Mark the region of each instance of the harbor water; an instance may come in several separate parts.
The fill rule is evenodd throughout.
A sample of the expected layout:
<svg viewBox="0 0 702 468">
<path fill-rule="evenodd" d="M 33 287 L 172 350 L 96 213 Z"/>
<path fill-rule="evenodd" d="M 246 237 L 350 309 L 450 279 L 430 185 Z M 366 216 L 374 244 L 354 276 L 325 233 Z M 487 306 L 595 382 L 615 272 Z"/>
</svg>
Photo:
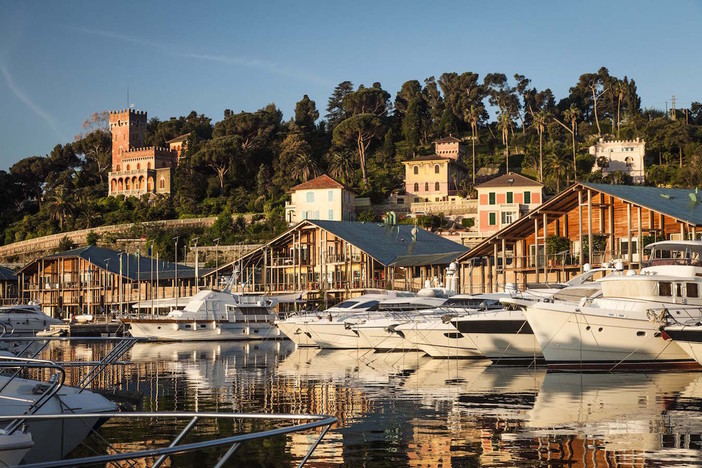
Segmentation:
<svg viewBox="0 0 702 468">
<path fill-rule="evenodd" d="M 487 361 L 432 359 L 420 353 L 378 353 L 366 350 L 322 350 L 314 348 L 296 348 L 290 341 L 254 342 L 140 343 L 94 383 L 94 388 L 114 386 L 136 408 L 148 411 L 202 411 L 272 413 L 322 413 L 337 416 L 339 420 L 315 451 L 307 466 L 567 466 L 686 466 L 702 464 L 702 372 L 612 373 L 551 373 L 542 368 L 492 366 Z M 243 444 L 230 466 L 288 466 L 300 461 L 319 432 L 307 432 Z M 115 451 L 142 448 L 181 429 L 166 419 L 149 422 L 109 421 L 99 430 Z M 63 361 L 96 360 L 105 354 L 106 344 L 52 343 L 44 356 Z M 208 434 L 234 433 L 253 429 L 242 424 L 205 421 L 192 437 L 205 439 Z M 170 466 L 213 465 L 225 449 L 174 457 Z M 70 367 L 67 374 L 68 385 L 84 372 L 80 367 Z"/>
</svg>

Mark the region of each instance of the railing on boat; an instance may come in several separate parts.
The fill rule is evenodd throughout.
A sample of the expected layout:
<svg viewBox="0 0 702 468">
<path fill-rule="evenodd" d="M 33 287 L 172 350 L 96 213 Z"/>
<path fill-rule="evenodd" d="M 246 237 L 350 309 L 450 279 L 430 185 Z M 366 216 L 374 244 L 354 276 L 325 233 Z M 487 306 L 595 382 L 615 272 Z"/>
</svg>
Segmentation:
<svg viewBox="0 0 702 468">
<path fill-rule="evenodd" d="M 115 462 L 140 460 L 153 457 L 159 457 L 152 467 L 159 468 L 170 456 L 219 447 L 228 447 L 215 466 L 220 468 L 233 456 L 242 444 L 249 441 L 268 438 L 292 433 L 321 428 L 321 433 L 308 450 L 298 466 L 303 467 L 332 425 L 338 421 L 335 416 L 321 415 L 287 414 L 219 413 L 178 412 L 136 412 L 134 413 L 116 413 L 29 415 L 23 417 L 25 421 L 48 420 L 61 420 L 91 418 L 123 418 L 130 419 L 146 418 L 150 419 L 165 418 L 179 420 L 188 419 L 187 424 L 172 440 L 168 446 L 129 452 L 106 454 L 23 465 L 30 468 L 82 466 Z M 300 423 L 246 434 L 233 435 L 199 442 L 182 443 L 185 438 L 197 425 L 203 419 L 290 421 L 298 421 Z M 0 422 L 15 419 L 17 416 L 0 416 Z"/>
</svg>

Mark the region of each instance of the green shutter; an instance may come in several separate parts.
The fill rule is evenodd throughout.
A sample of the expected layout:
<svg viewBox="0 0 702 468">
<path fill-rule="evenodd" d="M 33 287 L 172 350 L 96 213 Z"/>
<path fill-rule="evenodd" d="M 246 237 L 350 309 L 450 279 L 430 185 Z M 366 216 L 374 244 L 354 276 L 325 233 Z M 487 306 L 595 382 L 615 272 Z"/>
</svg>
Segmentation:
<svg viewBox="0 0 702 468">
<path fill-rule="evenodd" d="M 513 192 L 507 192 L 506 197 L 506 203 L 513 203 Z"/>
<path fill-rule="evenodd" d="M 496 213 L 489 213 L 489 225 L 493 226 L 496 225 Z"/>
<path fill-rule="evenodd" d="M 524 203 L 526 204 L 530 204 L 531 202 L 531 192 L 529 191 L 525 191 L 524 194 Z"/>
<path fill-rule="evenodd" d="M 495 205 L 496 203 L 495 193 L 494 192 L 490 192 L 489 195 L 489 204 L 491 205 Z"/>
</svg>

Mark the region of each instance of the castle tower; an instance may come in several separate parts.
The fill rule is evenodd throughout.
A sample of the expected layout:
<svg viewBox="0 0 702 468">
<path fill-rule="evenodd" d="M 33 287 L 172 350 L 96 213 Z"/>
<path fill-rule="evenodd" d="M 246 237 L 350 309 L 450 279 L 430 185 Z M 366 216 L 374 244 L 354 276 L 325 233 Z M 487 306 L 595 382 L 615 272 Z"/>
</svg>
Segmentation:
<svg viewBox="0 0 702 468">
<path fill-rule="evenodd" d="M 111 111 L 109 115 L 109 124 L 112 135 L 112 171 L 118 171 L 123 170 L 122 163 L 123 155 L 132 148 L 142 148 L 144 145 L 147 120 L 147 113 L 144 111 L 139 111 L 131 109 L 117 111 Z"/>
</svg>

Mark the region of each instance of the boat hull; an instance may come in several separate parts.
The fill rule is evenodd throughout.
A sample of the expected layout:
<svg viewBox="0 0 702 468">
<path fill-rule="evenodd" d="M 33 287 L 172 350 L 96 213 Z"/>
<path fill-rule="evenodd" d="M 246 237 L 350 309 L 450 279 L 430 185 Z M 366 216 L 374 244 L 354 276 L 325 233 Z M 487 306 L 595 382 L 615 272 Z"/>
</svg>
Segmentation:
<svg viewBox="0 0 702 468">
<path fill-rule="evenodd" d="M 664 331 L 671 338 L 693 359 L 699 364 L 702 365 L 702 326 L 672 326 L 670 327 L 665 327 Z"/>
<path fill-rule="evenodd" d="M 401 333 L 403 337 L 428 355 L 434 358 L 470 358 L 474 359 L 485 358 L 485 356 L 470 338 L 458 332 L 454 326 L 449 323 L 442 322 L 427 324 L 421 322 L 416 324 L 409 324 L 401 326 L 396 329 L 396 333 Z"/>
<path fill-rule="evenodd" d="M 529 362 L 543 359 L 543 355 L 539 344 L 528 322 L 521 312 L 513 311 L 505 311 L 499 313 L 503 318 L 495 318 L 496 314 L 475 314 L 464 320 L 459 319 L 452 322 L 456 329 L 472 341 L 480 352 L 489 359 L 498 364 Z"/>
<path fill-rule="evenodd" d="M 316 342 L 312 339 L 312 335 L 306 328 L 307 322 L 281 321 L 277 321 L 276 325 L 282 334 L 283 334 L 294 343 L 298 346 L 303 347 L 312 346 L 316 346 Z"/>
<path fill-rule="evenodd" d="M 416 350 L 417 346 L 410 341 L 405 339 L 401 336 L 388 328 L 388 325 L 381 325 L 379 326 L 358 326 L 353 328 L 359 333 L 359 340 L 363 348 L 367 348 L 382 351 Z"/>
<path fill-rule="evenodd" d="M 690 365 L 690 358 L 678 344 L 661 336 L 659 323 L 640 319 L 608 316 L 594 313 L 574 312 L 566 307 L 548 303 L 548 307 L 534 305 L 526 308 L 525 315 L 540 345 L 547 364 L 554 368 L 649 368 L 661 366 L 668 366 Z"/>
<path fill-rule="evenodd" d="M 368 349 L 367 344 L 360 341 L 358 332 L 348 327 L 342 322 L 322 322 L 318 323 L 308 323 L 306 329 L 311 335 L 315 343 L 322 349 Z"/>
<path fill-rule="evenodd" d="M 133 337 L 165 341 L 194 341 L 253 340 L 272 339 L 280 336 L 280 330 L 268 322 L 251 322 L 247 323 L 237 322 L 177 320 L 147 319 L 132 319 L 123 321 L 130 325 L 130 332 Z"/>
</svg>

